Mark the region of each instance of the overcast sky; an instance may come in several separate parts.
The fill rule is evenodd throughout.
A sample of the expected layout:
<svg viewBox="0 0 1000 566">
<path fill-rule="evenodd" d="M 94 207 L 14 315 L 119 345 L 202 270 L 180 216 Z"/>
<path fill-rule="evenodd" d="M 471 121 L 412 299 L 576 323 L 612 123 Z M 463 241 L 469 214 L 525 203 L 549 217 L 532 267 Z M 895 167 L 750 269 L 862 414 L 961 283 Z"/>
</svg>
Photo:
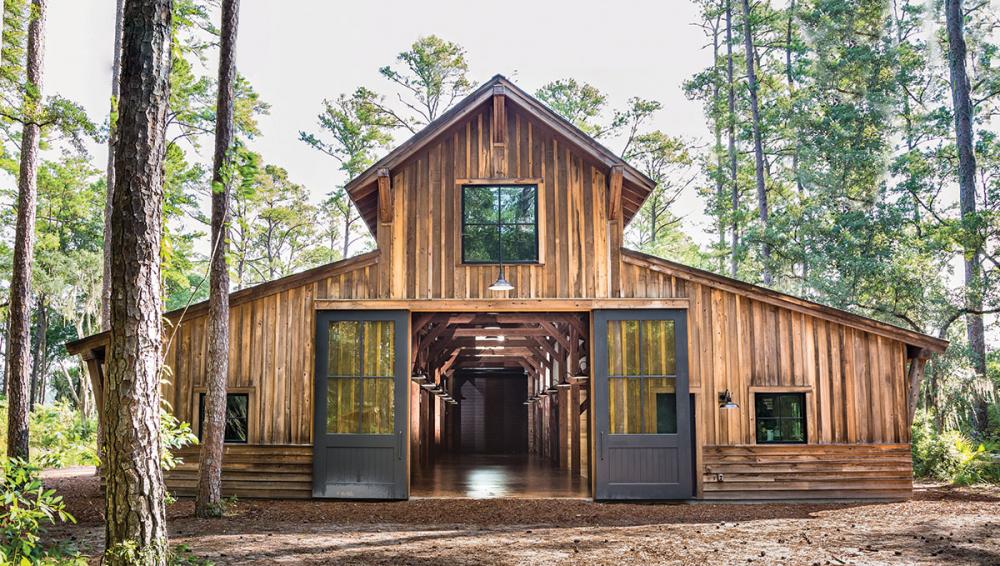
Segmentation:
<svg viewBox="0 0 1000 566">
<path fill-rule="evenodd" d="M 534 1 L 508 0 L 496 5 L 465 1 L 416 1 L 242 0 L 237 57 L 238 69 L 271 106 L 271 114 L 260 119 L 262 135 L 250 144 L 269 162 L 286 168 L 292 180 L 308 187 L 316 201 L 344 180 L 334 160 L 297 141 L 299 130 L 312 130 L 323 100 L 365 85 L 385 93 L 390 87 L 376 72 L 421 35 L 435 34 L 466 47 L 473 80 L 479 83 L 500 72 L 530 93 L 550 80 L 571 77 L 594 84 L 608 95 L 611 107 L 622 107 L 631 95 L 658 100 L 665 105 L 651 127 L 703 142 L 707 135 L 701 104 L 687 100 L 682 91 L 683 82 L 712 61 L 701 30 L 691 24 L 697 20 L 696 6 L 687 0 L 606 2 L 594 0 Z M 107 113 L 113 38 L 114 0 L 50 0 L 45 65 L 46 94 L 60 94 L 83 105 L 95 121 L 103 122 Z M 686 216 L 685 229 L 703 242 L 701 204 L 694 193 L 685 195 L 675 212 Z M 105 163 L 104 147 L 93 146 L 96 163 Z"/>
</svg>

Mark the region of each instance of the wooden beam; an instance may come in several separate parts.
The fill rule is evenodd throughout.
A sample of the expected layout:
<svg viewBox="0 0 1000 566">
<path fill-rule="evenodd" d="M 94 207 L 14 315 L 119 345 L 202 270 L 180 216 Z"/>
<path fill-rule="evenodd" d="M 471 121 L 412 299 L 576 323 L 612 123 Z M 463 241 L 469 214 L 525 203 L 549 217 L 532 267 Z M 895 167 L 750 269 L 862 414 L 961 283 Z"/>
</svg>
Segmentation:
<svg viewBox="0 0 1000 566">
<path fill-rule="evenodd" d="M 507 134 L 507 124 L 505 102 L 505 90 L 503 86 L 498 85 L 493 88 L 492 107 L 492 176 L 498 178 L 507 177 L 508 170 L 507 161 L 507 149 L 508 145 Z"/>
<path fill-rule="evenodd" d="M 377 172 L 378 200 L 378 219 L 380 223 L 391 223 L 393 220 L 393 198 L 390 174 L 388 168 L 380 168 Z"/>
<path fill-rule="evenodd" d="M 413 312 L 475 312 L 479 313 L 506 312 L 588 312 L 594 309 L 688 309 L 690 302 L 688 298 L 613 298 L 609 299 L 318 299 L 314 301 L 314 307 L 319 310 L 362 310 L 401 309 Z"/>
<path fill-rule="evenodd" d="M 465 337 L 488 336 L 520 337 L 533 336 L 545 336 L 549 335 L 548 329 L 538 328 L 522 327 L 524 328 L 503 328 L 499 329 L 493 328 L 456 328 L 454 336 L 457 338 Z"/>
<path fill-rule="evenodd" d="M 540 321 L 540 326 L 547 330 L 549 336 L 554 338 L 568 351 L 572 349 L 573 347 L 567 336 L 556 327 L 553 323 L 546 321 Z"/>
<path fill-rule="evenodd" d="M 612 165 L 609 180 L 607 211 L 608 220 L 617 220 L 622 208 L 622 192 L 624 169 L 622 165 Z"/>
</svg>

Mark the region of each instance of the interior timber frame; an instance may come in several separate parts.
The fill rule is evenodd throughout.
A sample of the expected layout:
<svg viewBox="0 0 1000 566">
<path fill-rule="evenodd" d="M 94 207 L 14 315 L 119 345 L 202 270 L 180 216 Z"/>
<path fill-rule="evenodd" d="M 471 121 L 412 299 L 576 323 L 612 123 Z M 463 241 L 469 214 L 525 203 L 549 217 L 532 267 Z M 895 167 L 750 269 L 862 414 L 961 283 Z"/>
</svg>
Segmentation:
<svg viewBox="0 0 1000 566">
<path fill-rule="evenodd" d="M 409 477 L 423 461 L 418 399 L 431 397 L 441 411 L 455 392 L 436 388 L 450 372 L 492 367 L 524 371 L 529 377 L 525 400 L 545 392 L 542 403 L 567 410 L 565 441 L 555 449 L 558 465 L 597 481 L 595 422 L 595 346 L 609 337 L 595 334 L 593 320 L 600 313 L 669 311 L 682 328 L 685 368 L 687 396 L 693 419 L 676 424 L 692 429 L 693 486 L 686 498 L 710 500 L 787 500 L 907 498 L 911 495 L 910 426 L 925 361 L 948 346 L 945 340 L 625 248 L 623 232 L 655 187 L 654 182 L 505 78 L 497 75 L 345 186 L 377 243 L 377 250 L 231 293 L 229 388 L 249 395 L 248 443 L 225 446 L 223 492 L 244 497 L 312 497 L 317 439 L 316 395 L 317 373 L 317 321 L 331 312 L 397 311 L 410 328 L 409 343 L 400 345 L 409 402 L 394 408 L 405 413 L 406 441 L 395 456 L 406 460 Z M 538 185 L 538 262 L 502 266 L 514 290 L 492 291 L 499 265 L 461 262 L 461 186 L 527 184 Z M 162 398 L 179 420 L 193 422 L 207 362 L 207 302 L 165 314 L 164 361 L 172 377 L 161 386 Z M 784 391 L 805 394 L 805 443 L 757 444 L 754 395 Z M 98 399 L 104 390 L 107 332 L 70 342 L 67 349 L 85 359 Z M 184 463 L 166 475 L 167 487 L 178 496 L 195 493 L 199 455 L 195 447 L 180 450 Z M 656 474 L 662 465 L 636 467 L 643 474 Z"/>
</svg>

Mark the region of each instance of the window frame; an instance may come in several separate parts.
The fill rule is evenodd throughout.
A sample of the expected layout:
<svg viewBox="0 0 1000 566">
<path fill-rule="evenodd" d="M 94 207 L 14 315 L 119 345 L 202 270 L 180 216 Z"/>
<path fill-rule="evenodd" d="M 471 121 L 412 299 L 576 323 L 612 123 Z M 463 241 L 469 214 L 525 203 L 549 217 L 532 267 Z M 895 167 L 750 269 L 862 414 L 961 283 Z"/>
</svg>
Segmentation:
<svg viewBox="0 0 1000 566">
<path fill-rule="evenodd" d="M 618 319 L 606 321 L 609 329 L 612 322 L 624 323 L 631 322 L 637 322 L 637 337 L 639 345 L 643 344 L 644 322 L 669 322 L 673 323 L 674 343 L 674 373 L 646 373 L 646 359 L 641 351 L 637 351 L 639 369 L 639 373 L 633 375 L 612 373 L 609 367 L 606 372 L 606 384 L 609 406 L 608 434 L 617 436 L 624 435 L 680 435 L 681 422 L 675 422 L 675 432 L 614 432 L 615 424 L 611 419 L 612 380 L 622 380 L 626 387 L 630 380 L 635 380 L 639 387 L 639 414 L 638 421 L 643 429 L 649 424 L 657 421 L 647 421 L 646 408 L 646 403 L 651 400 L 655 406 L 656 400 L 655 394 L 650 395 L 650 381 L 660 379 L 672 379 L 674 385 L 675 419 L 677 418 L 676 411 L 679 370 L 677 343 L 678 322 L 672 319 Z M 612 347 L 609 340 L 607 348 Z M 608 362 L 612 358 L 608 355 Z"/>
<path fill-rule="evenodd" d="M 357 380 L 358 392 L 357 407 L 358 413 L 357 430 L 350 432 L 330 432 L 328 428 L 328 420 L 323 434 L 330 436 L 391 436 L 395 432 L 364 432 L 365 382 L 370 381 L 377 383 L 388 380 L 390 384 L 390 399 L 392 403 L 392 414 L 389 422 L 394 430 L 397 407 L 395 401 L 395 395 L 396 343 L 391 351 L 393 356 L 392 365 L 393 371 L 392 375 L 375 375 L 371 372 L 365 372 L 365 344 L 363 329 L 363 324 L 373 322 L 392 323 L 392 335 L 395 341 L 395 328 L 399 321 L 392 319 L 338 319 L 326 321 L 329 329 L 334 323 L 349 322 L 359 324 L 357 360 L 360 373 L 356 375 L 349 375 L 331 374 L 329 366 L 324 377 L 324 385 L 323 394 L 328 395 L 331 382 Z M 329 357 L 329 346 L 330 334 L 328 329 L 327 354 Z M 330 408 L 327 404 L 325 418 L 329 418 Z"/>
<path fill-rule="evenodd" d="M 810 428 L 812 421 L 812 388 L 787 387 L 789 388 L 760 388 L 751 390 L 752 427 L 754 443 L 758 445 L 798 445 L 809 444 L 812 435 Z M 777 398 L 788 395 L 798 396 L 802 400 L 801 416 L 797 418 L 793 417 L 763 417 L 767 420 L 776 420 L 776 422 L 801 420 L 803 436 L 803 440 L 761 440 L 758 436 L 757 422 L 759 419 L 757 415 L 757 404 L 758 396 L 769 396 L 775 398 L 776 407 L 781 405 Z"/>
<path fill-rule="evenodd" d="M 459 252 L 456 259 L 456 266 L 478 266 L 499 265 L 498 261 L 489 260 L 483 261 L 466 259 L 465 254 L 464 238 L 466 226 L 465 203 L 465 189 L 471 187 L 518 187 L 533 186 L 535 190 L 535 211 L 534 226 L 535 260 L 514 260 L 502 259 L 502 263 L 506 265 L 544 265 L 545 243 L 543 235 L 545 231 L 545 198 L 544 181 L 540 178 L 505 178 L 503 179 L 457 179 L 455 185 L 455 208 L 460 217 L 455 224 L 455 245 Z M 526 226 L 530 223 L 505 223 L 499 222 L 491 226 Z M 472 225 L 485 225 L 480 223 L 472 223 Z"/>
<path fill-rule="evenodd" d="M 251 392 L 248 390 L 227 390 L 226 394 L 227 398 L 226 408 L 228 409 L 228 396 L 245 396 L 247 412 L 246 415 L 246 440 L 240 441 L 236 441 L 226 440 L 224 431 L 224 444 L 239 445 L 250 444 L 251 434 L 251 422 L 252 404 Z M 207 395 L 207 389 L 201 388 L 195 392 L 195 413 L 197 416 L 197 422 L 195 430 L 198 439 L 201 443 L 203 433 L 204 401 Z M 224 417 L 224 423 L 228 422 L 228 418 Z"/>
</svg>

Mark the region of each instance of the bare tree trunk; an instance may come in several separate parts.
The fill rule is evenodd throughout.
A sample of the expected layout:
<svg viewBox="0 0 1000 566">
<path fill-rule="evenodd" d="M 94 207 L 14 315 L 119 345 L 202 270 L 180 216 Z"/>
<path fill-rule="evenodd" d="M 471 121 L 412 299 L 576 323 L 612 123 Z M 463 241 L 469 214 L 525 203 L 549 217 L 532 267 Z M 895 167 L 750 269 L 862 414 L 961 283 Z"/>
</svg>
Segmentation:
<svg viewBox="0 0 1000 566">
<path fill-rule="evenodd" d="M 229 234 L 229 208 L 231 150 L 233 139 L 233 113 L 236 66 L 235 52 L 238 26 L 239 0 L 223 0 L 222 9 L 221 42 L 218 77 L 218 86 L 213 173 L 212 216 L 213 253 L 211 261 L 209 311 L 209 343 L 207 389 L 199 464 L 199 486 L 195 512 L 198 517 L 215 517 L 222 515 L 221 478 L 224 442 L 229 342 L 229 276 L 226 258 Z"/>
<path fill-rule="evenodd" d="M 7 372 L 8 386 L 8 413 L 7 456 L 28 459 L 28 426 L 30 362 L 30 324 L 31 270 L 35 233 L 35 218 L 37 195 L 37 167 L 40 131 L 39 124 L 31 122 L 41 102 L 46 0 L 33 0 L 29 19 L 26 64 L 26 79 L 29 86 L 25 91 L 24 107 L 25 119 L 22 135 L 18 187 L 18 204 L 9 307 L 9 348 Z"/>
<path fill-rule="evenodd" d="M 108 153 L 106 173 L 106 198 L 104 216 L 103 272 L 102 289 L 101 318 L 102 330 L 108 330 L 110 326 L 110 310 L 111 288 L 110 280 L 111 258 L 111 218 L 115 178 L 114 155 L 116 139 L 118 106 L 120 90 L 119 84 L 121 65 L 122 31 L 122 21 L 124 6 L 124 0 L 117 0 L 115 26 L 109 122 Z"/>
<path fill-rule="evenodd" d="M 141 563 L 152 566 L 167 564 L 167 535 L 162 472 L 160 466 L 160 382 L 162 367 L 162 335 L 160 278 L 165 132 L 169 87 L 172 0 L 129 0 L 124 7 L 120 104 L 115 159 L 116 178 L 112 211 L 111 320 L 108 368 L 104 398 L 106 473 L 106 563 L 113 566 L 132 563 L 124 554 L 127 544 L 141 557 Z"/>
<path fill-rule="evenodd" d="M 718 228 L 719 248 L 718 269 L 721 274 L 725 267 L 725 261 L 722 252 L 726 244 L 726 226 L 724 215 L 723 203 L 726 199 L 725 190 L 725 184 L 722 171 L 724 164 L 724 159 L 722 149 L 722 123 L 718 114 L 718 99 L 720 91 L 718 72 L 718 63 L 720 47 L 719 26 L 719 20 L 716 16 L 713 32 L 713 64 L 715 78 L 712 97 L 713 113 L 715 117 L 713 125 L 715 142 L 716 166 L 715 178 L 716 184 L 716 203 L 718 218 Z"/>
<path fill-rule="evenodd" d="M 739 262 L 738 257 L 739 235 L 738 223 L 739 201 L 739 191 L 737 173 L 737 158 L 735 144 L 735 93 L 732 27 L 732 13 L 731 0 L 726 0 L 726 33 L 727 55 L 728 107 L 728 133 L 729 180 L 731 187 L 731 212 L 732 216 L 731 229 L 732 235 L 731 258 L 731 276 L 736 277 L 738 273 Z"/>
<path fill-rule="evenodd" d="M 34 409 L 35 405 L 44 403 L 44 394 L 46 386 L 45 380 L 46 372 L 48 320 L 47 301 L 45 293 L 39 295 L 36 304 L 36 317 L 34 351 L 32 358 L 32 382 L 31 403 L 30 410 Z"/>
<path fill-rule="evenodd" d="M 770 245 L 767 240 L 768 214 L 768 205 L 764 174 L 764 168 L 758 96 L 758 87 L 755 68 L 751 18 L 749 0 L 742 0 L 744 19 L 744 39 L 746 62 L 746 70 L 750 100 L 754 146 L 756 183 L 759 216 L 762 230 L 761 255 L 763 278 L 763 284 L 768 285 L 772 284 L 772 276 L 770 262 Z"/>
<path fill-rule="evenodd" d="M 961 216 L 966 229 L 972 229 L 977 211 L 975 179 L 976 171 L 976 160 L 973 144 L 973 110 L 970 94 L 970 87 L 966 67 L 966 44 L 964 36 L 964 14 L 961 0 L 946 0 L 945 6 L 949 51 L 949 61 L 956 139 L 959 161 L 959 192 Z M 986 353 L 984 324 L 982 312 L 981 248 L 975 244 L 965 250 L 964 271 L 966 291 L 966 320 L 967 334 L 975 372 L 983 378 L 986 374 Z M 988 400 L 983 395 L 975 403 L 976 424 L 979 431 L 984 434 L 988 421 Z"/>
</svg>

